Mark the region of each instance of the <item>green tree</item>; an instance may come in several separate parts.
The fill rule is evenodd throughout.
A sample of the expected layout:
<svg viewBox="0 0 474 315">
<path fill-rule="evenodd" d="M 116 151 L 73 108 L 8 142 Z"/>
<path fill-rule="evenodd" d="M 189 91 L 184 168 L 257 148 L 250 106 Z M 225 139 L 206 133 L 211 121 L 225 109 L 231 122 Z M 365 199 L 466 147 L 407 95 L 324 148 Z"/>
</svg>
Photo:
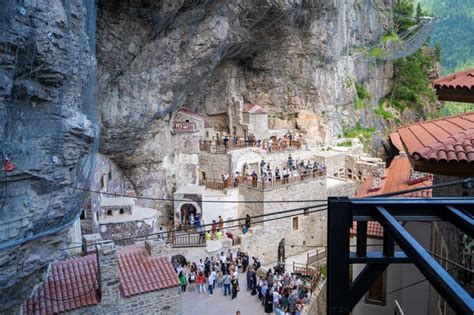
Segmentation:
<svg viewBox="0 0 474 315">
<path fill-rule="evenodd" d="M 398 33 L 406 31 L 412 26 L 416 25 L 416 20 L 413 16 L 414 12 L 414 3 L 410 0 L 397 0 L 393 7 L 394 23 L 396 30 Z"/>
<path fill-rule="evenodd" d="M 416 17 L 419 18 L 425 15 L 422 9 L 421 4 L 422 3 L 418 3 L 417 5 L 416 12 Z"/>
</svg>

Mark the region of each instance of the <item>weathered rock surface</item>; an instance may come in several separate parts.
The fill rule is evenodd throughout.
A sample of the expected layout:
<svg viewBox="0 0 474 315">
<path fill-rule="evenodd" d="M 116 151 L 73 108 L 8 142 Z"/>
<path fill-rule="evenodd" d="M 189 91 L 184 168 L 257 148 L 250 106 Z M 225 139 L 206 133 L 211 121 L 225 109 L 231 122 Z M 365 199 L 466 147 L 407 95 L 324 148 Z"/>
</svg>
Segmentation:
<svg viewBox="0 0 474 315">
<path fill-rule="evenodd" d="M 0 231 L 0 242 L 27 237 L 40 229 L 63 221 L 77 213 L 83 198 L 78 191 L 50 185 L 38 178 L 46 178 L 65 184 L 83 185 L 89 177 L 86 157 L 93 151 L 96 138 L 94 121 L 90 111 L 90 93 L 94 80 L 94 67 L 97 62 L 97 83 L 95 104 L 101 119 L 100 151 L 120 166 L 139 194 L 157 197 L 171 196 L 176 184 L 196 183 L 196 137 L 179 139 L 170 135 L 170 113 L 183 106 L 208 115 L 215 121 L 221 121 L 231 103 L 242 100 L 260 104 L 272 114 L 290 115 L 292 119 L 272 123 L 305 129 L 315 142 L 323 142 L 341 133 L 344 126 L 354 124 L 359 117 L 368 124 L 381 124 L 375 116 L 354 109 L 355 81 L 363 81 L 374 97 L 372 107 L 389 90 L 391 74 L 391 64 L 370 64 L 349 54 L 354 47 L 363 47 L 379 41 L 391 26 L 391 0 L 238 0 L 222 1 L 160 0 L 99 1 L 97 8 L 97 61 L 94 56 L 94 43 L 90 18 L 94 10 L 83 5 L 94 1 L 50 0 L 26 1 L 22 8 L 14 0 L 7 0 L 2 11 L 1 55 L 0 106 L 2 153 L 18 166 L 16 172 L 8 175 L 9 181 L 1 180 L 0 221 L 5 228 Z M 67 240 L 62 233 L 0 253 L 0 313 L 13 311 L 31 290 L 50 260 L 59 254 L 58 249 L 66 246 Z"/>
<path fill-rule="evenodd" d="M 364 112 L 354 110 L 355 81 L 364 81 L 374 97 L 372 106 L 377 106 L 379 98 L 389 91 L 391 64 L 369 64 L 361 58 L 350 56 L 351 49 L 377 43 L 391 25 L 391 0 L 378 1 L 334 0 L 236 0 L 232 1 L 122 1 L 99 5 L 97 43 L 99 75 L 98 104 L 102 113 L 101 152 L 111 157 L 143 191 L 147 191 L 157 197 L 170 196 L 173 185 L 189 181 L 168 176 L 184 169 L 178 158 L 181 148 L 173 146 L 173 141 L 164 127 L 169 113 L 183 106 L 208 115 L 218 122 L 233 102 L 243 100 L 261 105 L 271 113 L 292 114 L 302 111 L 305 117 L 279 122 L 284 127 L 303 127 L 313 138 L 315 143 L 328 141 L 332 137 L 341 134 L 344 126 L 351 126 L 360 118 L 369 125 L 380 124 L 379 118 Z M 180 173 L 181 176 L 192 178 L 193 169 L 189 167 L 189 173 Z"/>
<path fill-rule="evenodd" d="M 6 243 L 27 238 L 69 222 L 80 212 L 83 193 L 58 185 L 53 185 L 44 179 L 67 185 L 88 186 L 89 169 L 87 161 L 97 135 L 98 125 L 93 123 L 91 86 L 93 79 L 95 60 L 93 42 L 86 32 L 94 31 L 94 7 L 86 7 L 79 1 L 38 0 L 32 1 L 2 1 L 0 44 L 1 76 L 0 97 L 0 147 L 2 151 L 2 159 L 8 159 L 17 166 L 14 172 L 2 174 L 0 181 L 0 247 L 0 313 L 7 314 L 16 312 L 20 303 L 30 294 L 33 286 L 39 282 L 49 262 L 63 253 L 62 249 L 69 245 L 67 230 L 13 247 L 2 249 Z"/>
</svg>

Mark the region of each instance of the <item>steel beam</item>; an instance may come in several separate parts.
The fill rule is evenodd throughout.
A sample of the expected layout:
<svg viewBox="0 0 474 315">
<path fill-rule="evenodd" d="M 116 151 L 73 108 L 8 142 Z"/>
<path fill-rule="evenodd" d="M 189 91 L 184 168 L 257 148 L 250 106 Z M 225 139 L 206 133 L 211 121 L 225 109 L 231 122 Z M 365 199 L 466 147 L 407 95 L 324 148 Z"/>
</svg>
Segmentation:
<svg viewBox="0 0 474 315">
<path fill-rule="evenodd" d="M 455 312 L 463 314 L 474 314 L 474 300 L 435 260 L 399 223 L 383 206 L 377 206 L 375 215 L 385 230 L 387 230 L 396 242 L 399 247 L 409 256 L 420 271 L 452 308 Z"/>
<path fill-rule="evenodd" d="M 347 300 L 347 305 L 351 311 L 354 307 L 369 289 L 372 284 L 381 276 L 388 266 L 388 263 L 377 263 L 368 265 L 364 268 L 354 281 L 349 290 L 349 294 Z"/>
<path fill-rule="evenodd" d="M 412 260 L 402 251 L 396 251 L 393 256 L 389 257 L 385 256 L 383 252 L 368 252 L 365 257 L 358 256 L 356 252 L 351 252 L 349 258 L 349 263 L 354 264 L 370 264 L 377 263 L 375 264 L 384 263 L 388 264 L 393 263 L 412 263 Z"/>
<path fill-rule="evenodd" d="M 445 208 L 440 210 L 440 214 L 443 218 L 451 223 L 459 229 L 464 233 L 468 235 L 469 237 L 474 238 L 474 219 L 468 216 L 461 211 L 452 206 L 448 206 Z"/>
<path fill-rule="evenodd" d="M 327 275 L 328 279 L 327 286 L 327 314 L 333 315 L 348 314 L 351 310 L 347 305 L 347 301 L 349 297 L 349 285 L 350 283 L 349 270 L 350 228 L 352 225 L 351 204 L 347 198 L 336 198 L 332 197 L 328 199 L 328 237 L 327 241 L 328 247 L 327 265 L 328 265 Z"/>
</svg>

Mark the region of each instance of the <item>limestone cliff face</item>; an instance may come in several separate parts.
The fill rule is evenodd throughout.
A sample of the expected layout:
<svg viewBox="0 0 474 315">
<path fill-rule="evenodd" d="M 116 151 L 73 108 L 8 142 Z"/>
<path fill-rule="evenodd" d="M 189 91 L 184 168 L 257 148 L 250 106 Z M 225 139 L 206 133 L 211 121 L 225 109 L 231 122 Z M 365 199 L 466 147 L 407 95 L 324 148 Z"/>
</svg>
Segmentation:
<svg viewBox="0 0 474 315">
<path fill-rule="evenodd" d="M 1 17 L 0 48 L 0 146 L 3 159 L 9 159 L 16 167 L 15 171 L 7 173 L 2 169 L 0 184 L 0 314 L 12 314 L 40 280 L 49 262 L 63 253 L 61 249 L 70 245 L 66 230 L 55 234 L 4 249 L 5 244 L 34 236 L 49 229 L 64 225 L 80 213 L 83 195 L 80 191 L 49 183 L 46 179 L 65 185 L 88 186 L 89 170 L 88 157 L 98 133 L 98 123 L 94 124 L 92 112 L 92 89 L 95 60 L 93 38 L 86 33 L 94 31 L 95 17 L 93 6 L 86 7 L 82 1 L 39 0 L 35 1 L 2 1 Z"/>
<path fill-rule="evenodd" d="M 137 186 L 161 196 L 169 196 L 176 180 L 168 175 L 183 167 L 179 160 L 180 148 L 174 146 L 169 136 L 168 114 L 183 106 L 208 115 L 219 122 L 234 102 L 247 101 L 261 105 L 275 116 L 269 123 L 280 128 L 298 128 L 304 132 L 316 143 L 323 143 L 340 134 L 344 126 L 352 126 L 359 118 L 364 124 L 382 126 L 381 122 L 368 111 L 355 110 L 353 104 L 355 96 L 354 81 L 363 81 L 374 97 L 372 106 L 376 106 L 379 98 L 389 91 L 392 74 L 391 64 L 368 63 L 350 54 L 354 47 L 364 47 L 377 42 L 391 27 L 391 0 L 245 0 L 223 1 L 116 1 L 112 4 L 101 3 L 99 7 L 97 40 L 99 84 L 97 99 L 102 115 L 101 150 L 121 166 Z"/>
<path fill-rule="evenodd" d="M 95 105 L 101 125 L 99 150 L 120 166 L 139 194 L 157 197 L 170 197 L 176 184 L 195 183 L 197 158 L 196 139 L 177 139 L 170 135 L 170 113 L 183 106 L 207 115 L 218 123 L 234 102 L 247 101 L 262 105 L 272 114 L 271 125 L 280 128 L 298 128 L 316 142 L 324 142 L 342 132 L 343 126 L 353 125 L 358 119 L 370 125 L 381 124 L 371 113 L 354 109 L 355 81 L 363 81 L 374 96 L 374 104 L 390 88 L 391 64 L 369 64 L 351 55 L 352 49 L 378 42 L 391 26 L 391 0 L 160 0 L 97 1 L 97 33 L 93 31 L 94 1 L 44 0 L 19 2 L 7 0 L 1 13 L 1 32 L 0 107 L 2 155 L 17 164 L 17 170 L 1 178 L 0 223 L 7 228 L 0 230 L 0 241 L 4 242 L 30 236 L 49 226 L 56 226 L 74 216 L 81 207 L 83 196 L 79 191 L 46 183 L 44 178 L 66 185 L 86 186 L 92 169 L 87 163 L 98 137 L 91 106 L 91 90 L 95 86 Z M 14 311 L 39 280 L 48 262 L 60 254 L 59 249 L 67 246 L 68 241 L 64 232 L 0 252 L 0 313 Z M 97 63 L 97 84 L 93 81 Z M 93 53 L 97 44 L 97 59 Z"/>
</svg>

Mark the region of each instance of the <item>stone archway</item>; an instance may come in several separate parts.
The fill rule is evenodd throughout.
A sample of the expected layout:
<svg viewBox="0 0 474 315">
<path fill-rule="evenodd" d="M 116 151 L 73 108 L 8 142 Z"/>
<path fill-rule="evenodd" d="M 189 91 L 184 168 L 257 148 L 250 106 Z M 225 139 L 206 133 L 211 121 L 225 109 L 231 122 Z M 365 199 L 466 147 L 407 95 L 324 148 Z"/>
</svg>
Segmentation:
<svg viewBox="0 0 474 315">
<path fill-rule="evenodd" d="M 199 220 L 202 224 L 202 220 L 203 216 L 201 207 L 195 202 L 191 200 L 187 201 L 181 201 L 177 206 L 175 209 L 175 221 L 180 223 L 181 224 L 185 223 L 188 218 L 189 218 L 189 214 L 192 212 L 196 221 Z"/>
</svg>

